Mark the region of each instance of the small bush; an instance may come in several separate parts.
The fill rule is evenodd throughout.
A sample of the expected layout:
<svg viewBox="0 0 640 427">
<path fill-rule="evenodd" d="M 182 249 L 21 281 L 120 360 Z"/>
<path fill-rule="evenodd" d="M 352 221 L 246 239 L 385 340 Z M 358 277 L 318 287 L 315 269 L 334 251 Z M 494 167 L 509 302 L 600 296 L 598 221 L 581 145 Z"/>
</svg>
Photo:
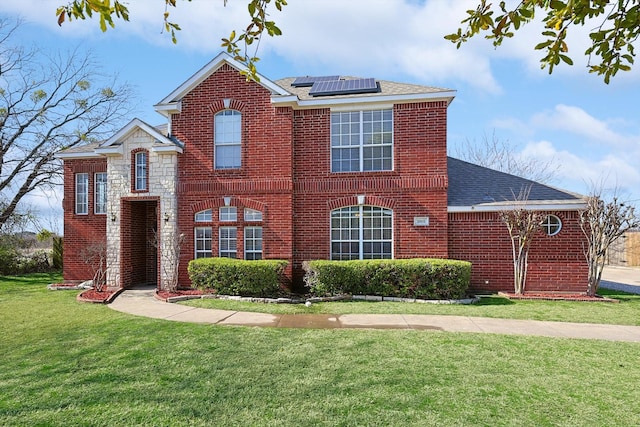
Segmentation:
<svg viewBox="0 0 640 427">
<path fill-rule="evenodd" d="M 322 260 L 304 262 L 305 282 L 311 293 L 318 295 L 357 294 L 410 298 L 433 299 L 457 299 L 465 296 L 469 287 L 471 274 L 471 263 L 464 261 L 436 259 L 409 259 L 401 260 L 326 261 Z"/>
<path fill-rule="evenodd" d="M 200 258 L 189 262 L 188 271 L 193 286 L 201 290 L 213 291 L 219 294 L 261 297 L 276 297 L 282 293 L 281 285 L 283 281 L 283 272 L 288 263 L 283 260 L 260 260 L 250 261 L 225 258 Z"/>
<path fill-rule="evenodd" d="M 0 275 L 7 275 L 16 274 L 18 271 L 18 263 L 20 256 L 18 252 L 15 248 L 7 246 L 0 245 Z"/>
<path fill-rule="evenodd" d="M 52 263 L 50 261 L 48 252 L 44 250 L 39 250 L 30 255 L 21 257 L 18 261 L 17 269 L 19 274 L 25 274 L 49 272 L 53 269 Z"/>
</svg>

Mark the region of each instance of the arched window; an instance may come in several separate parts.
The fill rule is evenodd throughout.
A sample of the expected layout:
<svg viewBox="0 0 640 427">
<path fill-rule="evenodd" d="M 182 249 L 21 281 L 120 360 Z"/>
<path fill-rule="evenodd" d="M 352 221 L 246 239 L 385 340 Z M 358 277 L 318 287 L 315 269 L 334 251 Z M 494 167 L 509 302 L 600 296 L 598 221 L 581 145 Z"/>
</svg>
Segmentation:
<svg viewBox="0 0 640 427">
<path fill-rule="evenodd" d="M 241 113 L 235 110 L 223 110 L 215 115 L 214 126 L 214 161 L 216 169 L 228 169 L 241 167 Z"/>
<path fill-rule="evenodd" d="M 553 236 L 559 233 L 562 227 L 562 223 L 559 217 L 555 215 L 547 215 L 543 221 L 541 225 L 544 232 L 549 236 Z"/>
<path fill-rule="evenodd" d="M 194 217 L 195 222 L 212 222 L 212 209 L 208 209 L 196 213 Z"/>
<path fill-rule="evenodd" d="M 135 191 L 148 191 L 148 153 L 145 149 L 144 151 L 138 151 L 133 154 L 134 160 L 134 181 L 133 183 Z"/>
<path fill-rule="evenodd" d="M 351 206 L 332 210 L 331 215 L 331 260 L 373 259 L 391 259 L 393 255 L 392 245 L 393 241 L 393 210 L 372 206 Z"/>
</svg>

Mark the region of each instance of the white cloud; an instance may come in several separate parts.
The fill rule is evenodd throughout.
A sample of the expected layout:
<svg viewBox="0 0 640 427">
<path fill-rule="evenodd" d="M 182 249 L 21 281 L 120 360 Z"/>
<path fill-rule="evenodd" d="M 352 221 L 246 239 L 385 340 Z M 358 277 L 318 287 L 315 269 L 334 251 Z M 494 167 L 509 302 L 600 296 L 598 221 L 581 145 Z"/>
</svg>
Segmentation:
<svg viewBox="0 0 640 427">
<path fill-rule="evenodd" d="M 431 0 L 418 2 L 410 0 L 306 0 L 289 2 L 281 14 L 272 5 L 270 15 L 284 32 L 283 36 L 272 39 L 267 37 L 261 43 L 260 56 L 273 52 L 305 69 L 340 65 L 340 71 L 363 75 L 373 67 L 378 74 L 403 74 L 424 83 L 461 82 L 490 93 L 500 93 L 501 89 L 492 68 L 497 60 L 517 60 L 530 75 L 543 76 L 547 73 L 539 69 L 542 52 L 532 49 L 540 40 L 541 22 L 533 22 L 522 27 L 514 38 L 506 40 L 500 48 L 494 49 L 490 41 L 479 36 L 458 49 L 443 37 L 461 27 L 460 21 L 467 16 L 466 10 L 477 7 L 478 0 Z M 232 30 L 244 28 L 248 21 L 246 1 L 240 0 L 229 1 L 224 8 L 222 0 L 193 0 L 189 3 L 179 2 L 177 8 L 169 8 L 170 18 L 184 29 L 178 32 L 179 48 L 201 53 L 214 54 L 221 50 L 220 39 L 228 36 Z M 84 38 L 101 34 L 96 21 L 66 23 L 59 29 L 56 23 L 55 9 L 67 0 L 22 0 L 0 3 L 0 12 L 23 15 L 27 20 L 57 31 L 68 37 Z M 116 31 L 108 30 L 110 37 L 134 35 L 153 45 L 171 45 L 169 34 L 161 34 L 164 2 L 157 0 L 137 0 L 128 3 L 132 22 L 116 21 Z M 572 27 L 568 40 L 575 67 L 557 67 L 557 75 L 585 74 L 586 58 L 583 53 L 589 42 L 588 33 L 593 26 Z M 624 74 L 620 79 L 628 79 L 630 75 L 640 76 L 640 71 Z"/>
<path fill-rule="evenodd" d="M 640 195 L 637 190 L 640 185 L 640 171 L 637 167 L 640 162 L 640 153 L 634 152 L 616 154 L 611 153 L 591 159 L 586 152 L 577 154 L 566 149 L 559 149 L 550 142 L 545 140 L 527 143 L 520 155 L 525 158 L 533 158 L 545 162 L 553 161 L 561 166 L 558 171 L 559 179 L 561 187 L 584 193 L 588 192 L 593 185 L 603 185 L 605 189 L 611 189 L 618 188 L 631 194 L 637 199 Z"/>
<path fill-rule="evenodd" d="M 558 104 L 553 110 L 535 114 L 530 121 L 530 125 L 535 128 L 561 130 L 604 144 L 623 147 L 626 146 L 634 146 L 640 144 L 640 135 L 630 136 L 622 134 L 613 130 L 611 124 L 620 123 L 620 120 L 604 121 L 592 116 L 580 107 Z"/>
</svg>

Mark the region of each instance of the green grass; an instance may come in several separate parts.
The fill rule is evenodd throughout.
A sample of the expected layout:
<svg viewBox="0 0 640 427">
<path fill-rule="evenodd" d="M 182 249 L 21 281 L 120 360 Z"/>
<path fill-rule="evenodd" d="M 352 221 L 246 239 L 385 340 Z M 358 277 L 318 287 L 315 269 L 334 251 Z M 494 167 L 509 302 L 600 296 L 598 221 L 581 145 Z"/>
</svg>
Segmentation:
<svg viewBox="0 0 640 427">
<path fill-rule="evenodd" d="M 46 291 L 45 285 L 60 278 L 41 276 L 33 278 L 0 278 L 0 363 L 0 424 L 12 426 L 54 425 L 245 426 L 510 426 L 515 425 L 564 426 L 639 425 L 640 375 L 640 344 L 631 343 L 405 330 L 323 330 L 226 327 L 173 322 L 130 316 L 99 305 L 76 303 L 74 291 Z"/>
<path fill-rule="evenodd" d="M 210 308 L 239 311 L 248 311 L 281 314 L 297 314 L 322 313 L 326 314 L 381 313 L 451 315 L 555 321 L 631 325 L 640 325 L 640 296 L 602 289 L 600 294 L 620 301 L 620 303 L 528 300 L 511 300 L 495 295 L 483 296 L 478 303 L 470 305 L 454 305 L 384 302 L 347 301 L 323 303 L 316 303 L 309 307 L 299 304 L 267 304 L 213 299 L 191 300 L 180 303 L 203 308 Z"/>
</svg>

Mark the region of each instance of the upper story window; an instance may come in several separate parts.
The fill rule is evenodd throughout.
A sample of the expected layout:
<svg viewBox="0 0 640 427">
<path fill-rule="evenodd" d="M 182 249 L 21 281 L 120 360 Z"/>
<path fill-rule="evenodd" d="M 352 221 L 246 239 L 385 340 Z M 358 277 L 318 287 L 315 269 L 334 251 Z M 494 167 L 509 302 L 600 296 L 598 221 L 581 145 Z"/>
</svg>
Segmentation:
<svg viewBox="0 0 640 427">
<path fill-rule="evenodd" d="M 374 206 L 363 206 L 359 205 L 336 209 L 331 212 L 331 260 L 388 259 L 392 259 L 393 227 L 393 214 L 392 210 Z"/>
<path fill-rule="evenodd" d="M 543 230 L 548 236 L 553 236 L 559 233 L 562 227 L 562 223 L 559 217 L 555 215 L 547 215 L 541 224 Z"/>
<path fill-rule="evenodd" d="M 393 114 L 391 109 L 379 110 L 348 112 L 335 112 L 331 114 L 331 172 L 355 172 L 378 171 L 389 171 L 393 169 Z"/>
<path fill-rule="evenodd" d="M 233 206 L 224 206 L 226 207 L 221 207 L 219 210 L 219 221 L 224 222 L 233 222 L 237 221 L 237 208 Z"/>
<path fill-rule="evenodd" d="M 215 114 L 214 127 L 214 147 L 215 145 L 214 160 L 216 169 L 228 169 L 241 167 L 241 113 L 235 110 L 225 110 Z"/>
<path fill-rule="evenodd" d="M 87 215 L 88 213 L 89 173 L 79 173 L 75 175 L 75 213 L 81 215 Z"/>
<path fill-rule="evenodd" d="M 134 158 L 134 171 L 135 175 L 134 180 L 134 190 L 139 191 L 148 191 L 148 153 L 145 151 L 140 151 L 135 153 Z"/>
<path fill-rule="evenodd" d="M 244 208 L 244 220 L 247 221 L 262 221 L 262 213 L 261 211 L 248 208 Z"/>
<path fill-rule="evenodd" d="M 107 172 L 102 172 L 100 173 L 96 173 L 94 179 L 95 192 L 94 201 L 95 204 L 94 209 L 95 214 L 107 214 Z"/>
<path fill-rule="evenodd" d="M 212 222 L 212 209 L 208 209 L 196 213 L 194 218 L 195 222 Z"/>
</svg>

